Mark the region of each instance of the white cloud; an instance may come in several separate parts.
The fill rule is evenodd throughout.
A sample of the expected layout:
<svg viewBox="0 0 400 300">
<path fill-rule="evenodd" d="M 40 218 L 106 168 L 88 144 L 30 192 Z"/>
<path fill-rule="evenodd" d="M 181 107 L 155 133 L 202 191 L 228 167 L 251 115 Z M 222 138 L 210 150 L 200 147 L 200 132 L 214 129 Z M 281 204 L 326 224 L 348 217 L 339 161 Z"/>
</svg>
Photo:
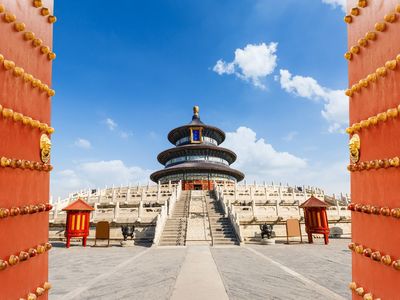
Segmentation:
<svg viewBox="0 0 400 300">
<path fill-rule="evenodd" d="M 233 74 L 235 71 L 235 67 L 234 63 L 227 63 L 222 60 L 218 60 L 216 64 L 213 68 L 213 72 L 214 71 L 220 75 L 227 74 Z"/>
<path fill-rule="evenodd" d="M 231 149 L 237 154 L 238 158 L 237 162 L 235 163 L 236 167 L 246 174 L 251 174 L 257 177 L 266 179 L 270 177 L 286 175 L 304 168 L 307 166 L 307 162 L 303 159 L 295 156 L 287 152 L 279 152 L 274 149 L 272 145 L 267 143 L 263 138 L 257 139 L 256 133 L 252 129 L 245 127 L 240 127 L 234 132 L 228 132 L 226 135 L 226 140 L 223 146 Z"/>
<path fill-rule="evenodd" d="M 321 112 L 322 116 L 329 122 L 329 132 L 342 132 L 348 123 L 348 97 L 345 95 L 343 90 L 333 90 L 320 86 L 316 80 L 310 77 L 294 76 L 287 70 L 280 70 L 280 85 L 286 92 L 291 93 L 297 96 L 309 99 L 317 102 L 322 101 L 324 104 L 324 108 Z"/>
<path fill-rule="evenodd" d="M 124 139 L 126 139 L 132 136 L 133 135 L 132 132 L 130 132 L 120 131 L 119 134 L 120 137 Z"/>
<path fill-rule="evenodd" d="M 113 119 L 109 118 L 107 118 L 104 122 L 107 126 L 110 131 L 114 131 L 119 137 L 123 139 L 127 139 L 133 135 L 133 133 L 129 131 L 121 130 L 116 130 L 119 126 Z"/>
<path fill-rule="evenodd" d="M 231 62 L 228 63 L 220 59 L 213 68 L 213 70 L 220 75 L 227 74 L 234 74 L 238 77 L 246 81 L 250 81 L 255 86 L 262 89 L 266 88 L 262 81 L 275 70 L 277 63 L 277 59 L 276 52 L 278 43 L 271 42 L 270 44 L 260 43 L 262 44 L 248 44 L 242 49 L 239 48 L 235 50 L 235 59 Z"/>
<path fill-rule="evenodd" d="M 322 0 L 322 2 L 331 6 L 334 8 L 339 7 L 343 10 L 342 11 L 346 12 L 346 1 L 348 0 Z"/>
<path fill-rule="evenodd" d="M 233 150 L 237 155 L 237 161 L 231 166 L 245 173 L 245 180 L 251 182 L 255 180 L 259 182 L 265 181 L 285 184 L 288 183 L 292 185 L 310 185 L 324 189 L 328 193 L 349 192 L 349 178 L 346 161 L 336 162 L 329 161 L 322 163 L 315 161 L 311 162 L 287 152 L 279 152 L 263 138 L 257 138 L 256 134 L 252 129 L 245 127 L 240 127 L 234 132 L 228 132 L 223 146 Z"/>
<path fill-rule="evenodd" d="M 307 98 L 313 100 L 318 100 L 324 97 L 325 93 L 324 89 L 320 86 L 316 80 L 310 77 L 297 76 L 293 76 L 288 70 L 280 70 L 280 83 L 282 88 L 288 92 L 296 95 L 302 97 Z"/>
<path fill-rule="evenodd" d="M 85 149 L 89 149 L 91 148 L 91 144 L 90 141 L 87 140 L 82 138 L 79 138 L 75 141 L 74 145 L 77 147 Z"/>
<path fill-rule="evenodd" d="M 289 132 L 286 136 L 285 136 L 282 138 L 283 140 L 288 142 L 292 141 L 295 137 L 296 135 L 297 137 L 298 132 L 294 131 Z"/>
<path fill-rule="evenodd" d="M 74 166 L 74 169 L 68 169 L 56 172 L 52 178 L 51 191 L 55 197 L 61 196 L 63 197 L 68 195 L 81 189 L 92 188 L 102 188 L 106 185 L 108 186 L 133 183 L 146 183 L 150 180 L 149 177 L 152 171 L 135 166 L 126 166 L 122 160 L 111 160 L 109 161 L 102 161 L 82 163 Z"/>
<path fill-rule="evenodd" d="M 114 130 L 118 127 L 118 125 L 115 121 L 110 118 L 107 118 L 105 121 L 106 125 L 108 126 L 109 130 L 113 131 Z"/>
<path fill-rule="evenodd" d="M 150 131 L 149 134 L 150 139 L 154 140 L 158 140 L 160 138 L 158 134 L 154 131 Z"/>
</svg>

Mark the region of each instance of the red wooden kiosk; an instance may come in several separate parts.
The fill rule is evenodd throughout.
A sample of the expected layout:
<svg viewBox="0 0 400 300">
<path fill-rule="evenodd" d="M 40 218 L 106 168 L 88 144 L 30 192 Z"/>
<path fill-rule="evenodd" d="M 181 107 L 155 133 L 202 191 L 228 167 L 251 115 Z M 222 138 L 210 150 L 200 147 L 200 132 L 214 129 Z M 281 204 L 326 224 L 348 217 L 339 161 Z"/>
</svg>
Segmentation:
<svg viewBox="0 0 400 300">
<path fill-rule="evenodd" d="M 313 243 L 312 234 L 320 234 L 324 235 L 325 244 L 329 244 L 329 238 L 328 240 L 330 230 L 329 229 L 328 221 L 327 217 L 326 208 L 330 206 L 326 203 L 313 196 L 299 206 L 304 209 L 305 223 L 306 230 L 308 237 L 309 243 Z"/>
<path fill-rule="evenodd" d="M 87 237 L 89 234 L 89 227 L 90 213 L 95 209 L 81 199 L 78 199 L 63 209 L 67 214 L 65 235 L 67 239 L 66 247 L 69 248 L 70 246 L 70 239 L 73 237 L 82 237 L 82 244 L 85 248 L 86 244 Z"/>
</svg>

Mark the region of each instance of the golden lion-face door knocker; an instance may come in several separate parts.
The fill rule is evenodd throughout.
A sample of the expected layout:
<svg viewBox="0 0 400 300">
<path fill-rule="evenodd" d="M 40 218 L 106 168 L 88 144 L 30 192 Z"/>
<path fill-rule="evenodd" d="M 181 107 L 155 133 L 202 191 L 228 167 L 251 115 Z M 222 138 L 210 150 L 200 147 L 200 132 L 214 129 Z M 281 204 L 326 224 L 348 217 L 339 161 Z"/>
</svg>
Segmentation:
<svg viewBox="0 0 400 300">
<path fill-rule="evenodd" d="M 359 161 L 360 157 L 360 138 L 358 134 L 354 134 L 349 141 L 350 160 L 351 160 L 352 163 L 356 163 Z"/>
<path fill-rule="evenodd" d="M 46 164 L 50 161 L 51 147 L 52 146 L 51 142 L 49 138 L 46 134 L 42 134 L 40 140 L 40 150 L 41 158 L 42 162 Z"/>
</svg>

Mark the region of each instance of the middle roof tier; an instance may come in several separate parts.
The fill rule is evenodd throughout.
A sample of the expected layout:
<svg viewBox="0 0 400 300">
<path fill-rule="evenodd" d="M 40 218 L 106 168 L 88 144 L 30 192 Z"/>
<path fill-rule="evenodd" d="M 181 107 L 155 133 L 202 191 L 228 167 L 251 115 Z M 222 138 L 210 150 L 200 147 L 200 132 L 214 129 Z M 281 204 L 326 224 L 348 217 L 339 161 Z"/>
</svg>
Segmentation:
<svg viewBox="0 0 400 300">
<path fill-rule="evenodd" d="M 160 153 L 157 158 L 160 163 L 164 165 L 169 161 L 176 158 L 180 157 L 191 156 L 202 156 L 215 157 L 220 158 L 228 162 L 229 165 L 236 161 L 236 154 L 232 151 L 228 149 L 221 147 L 212 145 L 202 144 L 189 144 L 185 145 L 176 147 L 168 149 Z"/>
</svg>

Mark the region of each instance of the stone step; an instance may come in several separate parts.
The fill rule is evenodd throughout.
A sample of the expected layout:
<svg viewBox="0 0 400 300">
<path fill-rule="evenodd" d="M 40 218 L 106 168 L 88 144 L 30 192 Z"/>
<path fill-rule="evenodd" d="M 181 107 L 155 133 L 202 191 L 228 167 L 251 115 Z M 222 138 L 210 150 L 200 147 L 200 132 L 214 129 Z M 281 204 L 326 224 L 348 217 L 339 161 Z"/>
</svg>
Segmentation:
<svg viewBox="0 0 400 300">
<path fill-rule="evenodd" d="M 174 235 L 176 236 L 181 235 L 181 236 L 185 235 L 185 230 L 167 230 L 163 232 L 162 237 L 168 235 Z"/>
<path fill-rule="evenodd" d="M 186 225 L 182 226 L 168 226 L 164 227 L 164 230 L 167 231 L 176 231 L 181 230 L 186 228 Z"/>
<path fill-rule="evenodd" d="M 214 240 L 213 245 L 238 245 L 240 244 L 236 241 L 215 241 Z"/>
<path fill-rule="evenodd" d="M 180 234 L 180 233 L 169 232 L 169 233 L 162 234 L 164 235 L 160 238 L 162 239 L 169 238 L 167 239 L 174 238 L 182 238 L 186 235 L 184 233 Z"/>
<path fill-rule="evenodd" d="M 218 242 L 214 241 L 213 244 L 214 245 L 238 245 L 240 244 L 236 241 L 224 241 Z"/>
<path fill-rule="evenodd" d="M 184 237 L 182 236 L 165 236 L 167 237 L 163 237 L 162 236 L 161 241 L 184 241 Z"/>
<path fill-rule="evenodd" d="M 225 224 L 223 225 L 228 224 L 230 225 L 232 223 L 228 220 L 224 220 L 210 219 L 210 222 L 212 223 L 221 224 Z"/>
<path fill-rule="evenodd" d="M 226 233 L 233 232 L 235 231 L 231 228 L 223 228 L 225 229 L 219 228 L 212 228 L 212 232 L 215 233 L 213 232 L 222 233 Z"/>
<path fill-rule="evenodd" d="M 236 236 L 234 235 L 217 235 L 213 234 L 212 236 L 214 240 L 225 240 L 223 239 L 232 240 L 236 240 Z"/>
<path fill-rule="evenodd" d="M 179 239 L 184 240 L 184 234 L 181 235 L 177 234 L 179 235 L 173 234 L 166 234 L 162 236 L 161 240 L 175 240 Z"/>
<path fill-rule="evenodd" d="M 164 229 L 166 231 L 177 231 L 186 229 L 186 223 L 185 225 L 179 226 L 180 225 L 176 226 L 165 226 Z"/>
<path fill-rule="evenodd" d="M 160 242 L 159 246 L 184 246 L 184 243 L 180 243 L 168 242 Z"/>
<path fill-rule="evenodd" d="M 233 227 L 229 224 L 212 223 L 211 223 L 211 226 L 217 228 L 231 228 Z"/>
<path fill-rule="evenodd" d="M 225 240 L 230 241 L 236 241 L 236 237 L 232 236 L 223 236 L 225 237 L 217 236 L 215 237 L 213 236 L 214 241 L 221 241 Z"/>
</svg>

